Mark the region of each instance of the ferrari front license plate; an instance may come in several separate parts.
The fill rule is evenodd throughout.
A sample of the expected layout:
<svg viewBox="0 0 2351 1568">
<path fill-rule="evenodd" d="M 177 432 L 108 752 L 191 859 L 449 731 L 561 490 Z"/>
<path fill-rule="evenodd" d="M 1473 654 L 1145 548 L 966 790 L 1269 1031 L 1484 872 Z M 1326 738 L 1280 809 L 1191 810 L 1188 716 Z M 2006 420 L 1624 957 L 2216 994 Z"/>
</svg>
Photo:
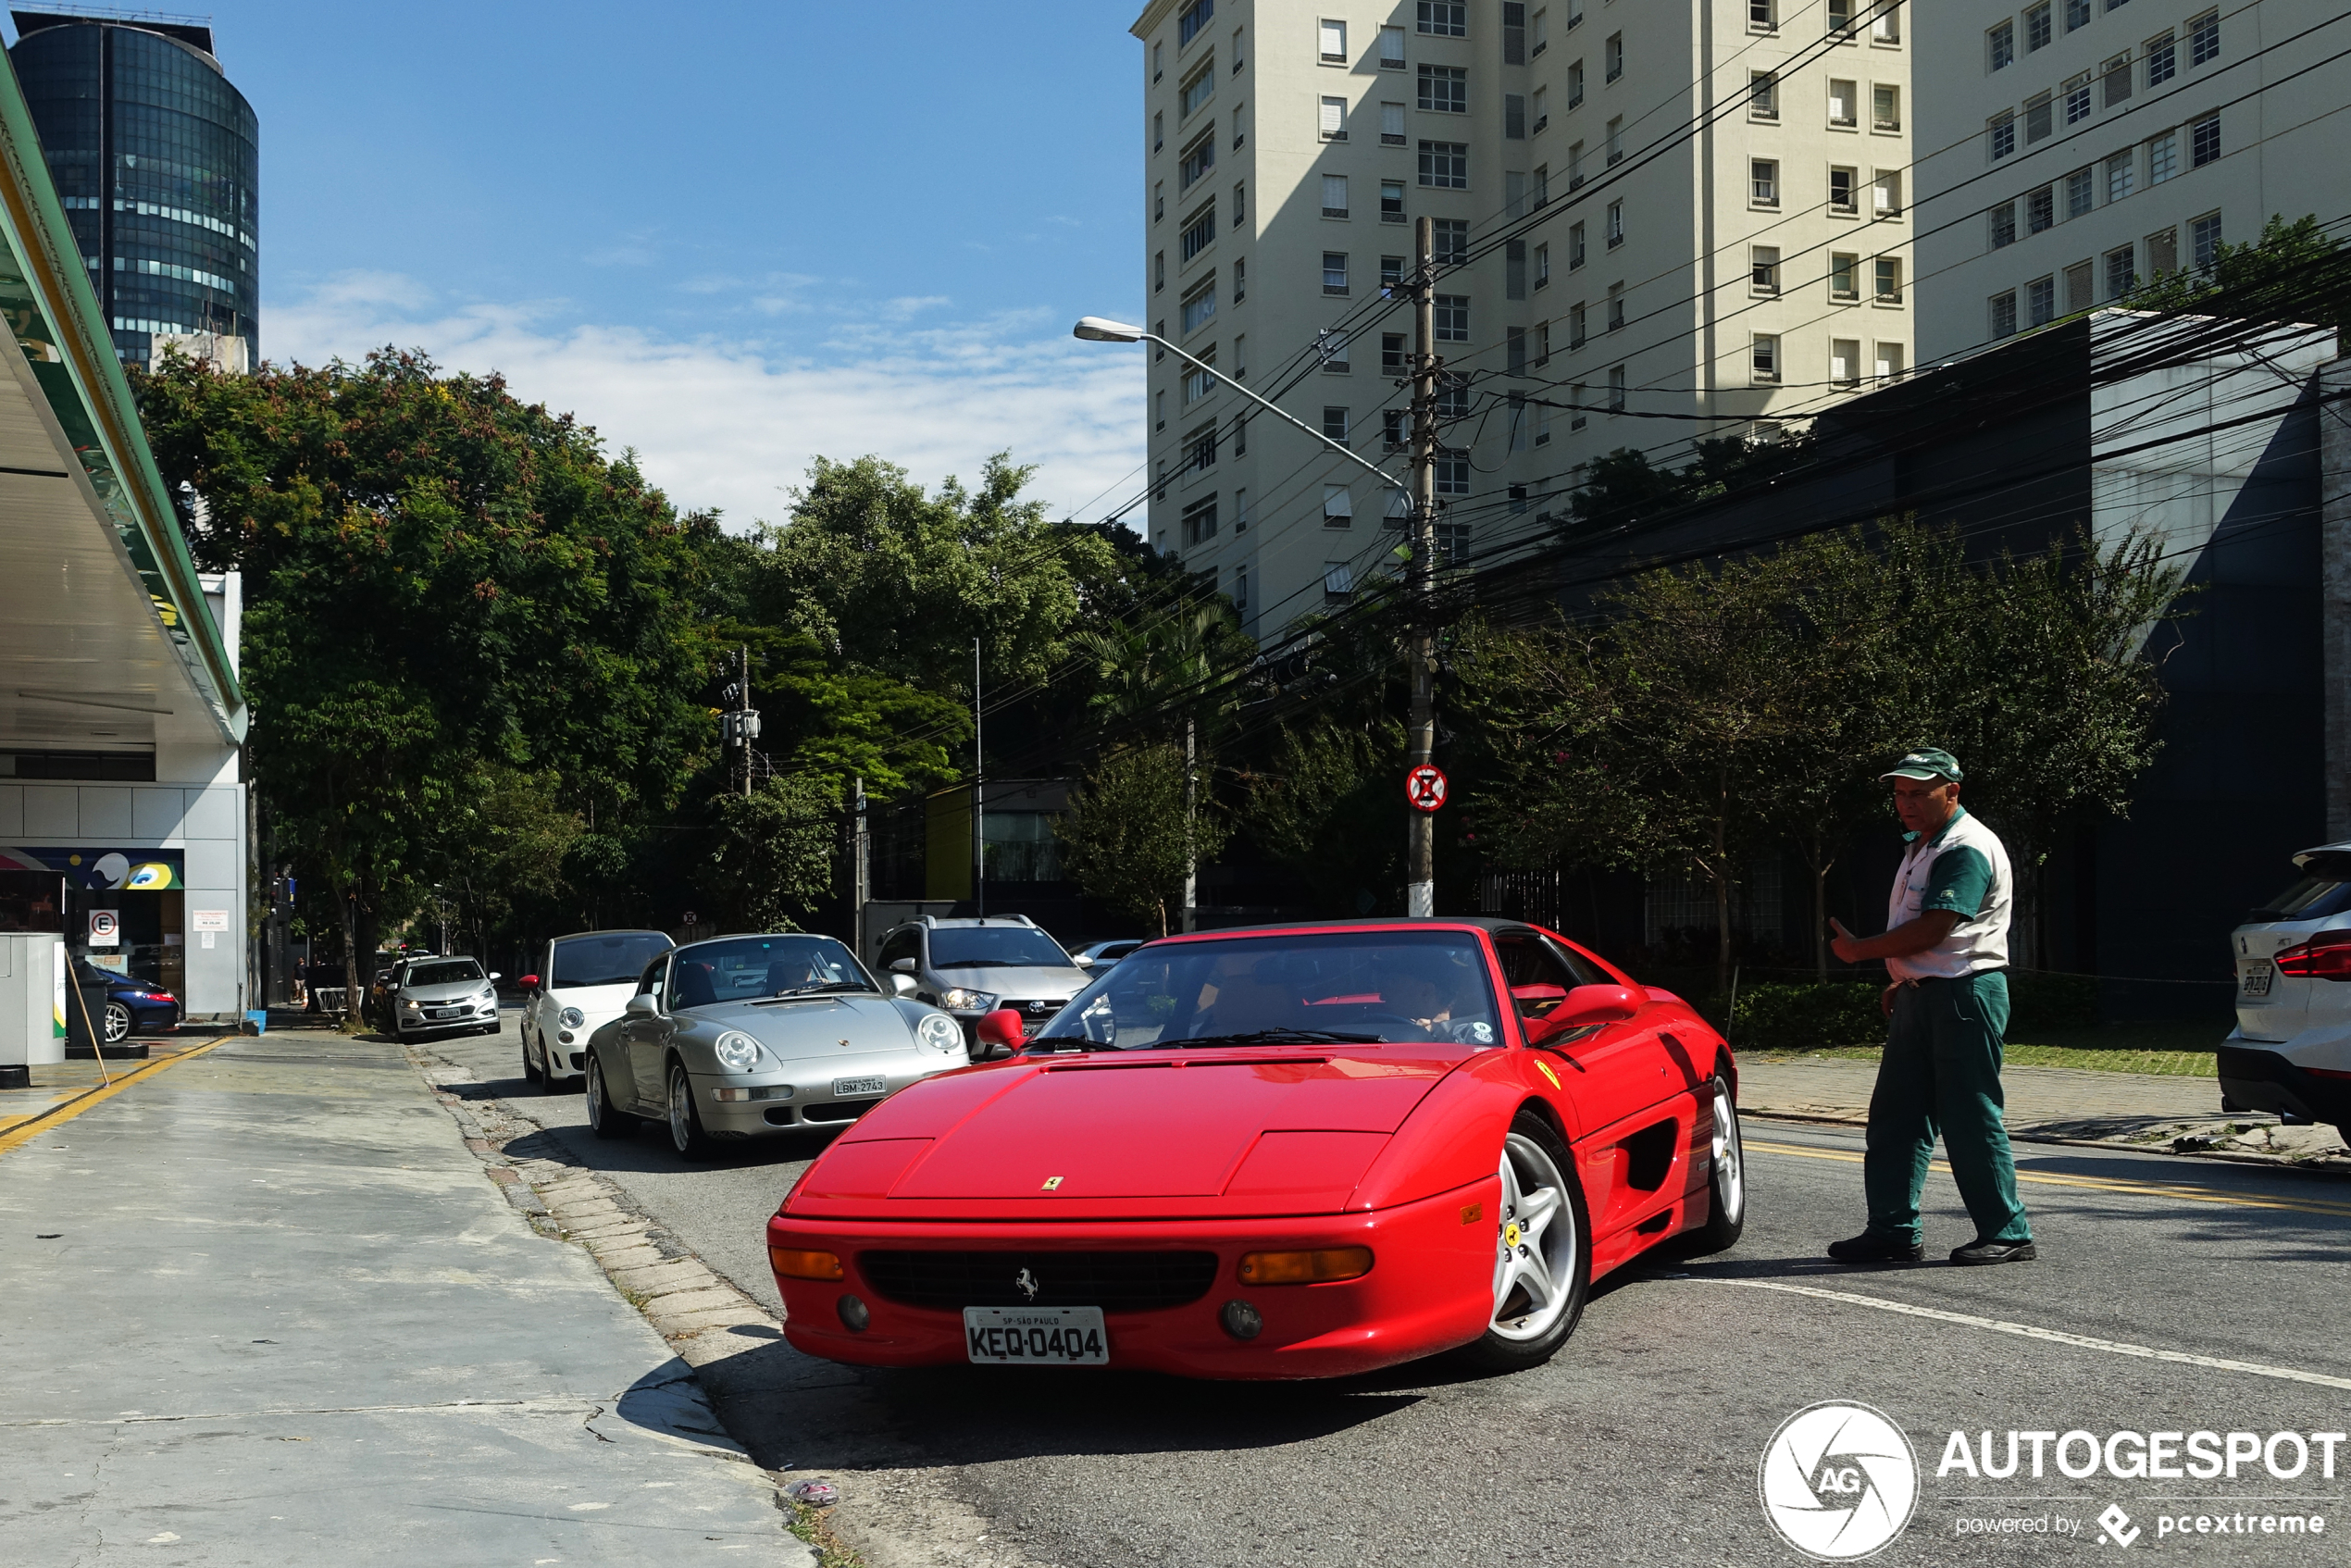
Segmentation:
<svg viewBox="0 0 2351 1568">
<path fill-rule="evenodd" d="M 2241 983 L 2242 994 L 2248 997 L 2266 997 L 2270 989 L 2274 967 L 2268 959 L 2257 963 L 2245 962 L 2241 964 Z"/>
<path fill-rule="evenodd" d="M 1102 1310 L 1094 1306 L 1052 1309 L 1010 1309 L 969 1307 L 964 1310 L 968 1361 L 977 1363 L 1107 1364 L 1108 1355 Z"/>
<path fill-rule="evenodd" d="M 878 1095 L 886 1094 L 888 1086 L 886 1076 L 867 1076 L 838 1079 L 833 1081 L 831 1088 L 834 1098 Z"/>
</svg>

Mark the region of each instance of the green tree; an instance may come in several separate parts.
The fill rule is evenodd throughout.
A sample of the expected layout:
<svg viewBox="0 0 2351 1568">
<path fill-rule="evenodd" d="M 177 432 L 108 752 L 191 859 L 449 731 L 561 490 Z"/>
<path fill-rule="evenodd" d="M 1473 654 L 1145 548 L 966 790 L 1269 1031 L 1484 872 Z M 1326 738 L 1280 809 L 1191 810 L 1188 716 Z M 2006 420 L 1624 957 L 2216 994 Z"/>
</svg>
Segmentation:
<svg viewBox="0 0 2351 1568">
<path fill-rule="evenodd" d="M 723 927 L 748 931 L 793 930 L 829 890 L 840 797 L 827 780 L 813 777 L 780 776 L 764 781 L 749 794 L 724 790 L 706 803 L 718 828 L 715 844 L 705 859 L 702 883 Z"/>
<path fill-rule="evenodd" d="M 1335 915 L 1369 915 L 1400 902 L 1405 804 L 1401 785 L 1406 753 L 1406 729 L 1395 719 L 1370 719 L 1348 714 L 1311 716 L 1280 727 L 1263 765 L 1247 774 L 1247 831 L 1266 853 L 1303 881 L 1319 912 Z"/>
<path fill-rule="evenodd" d="M 2152 277 L 2133 289 L 2124 304 L 2133 309 L 2192 313 L 2277 322 L 2301 322 L 2341 329 L 2351 322 L 2351 254 L 2310 215 L 2290 222 L 2273 214 L 2255 241 L 2217 245 L 2209 268 L 2187 268 Z"/>
<path fill-rule="evenodd" d="M 1071 792 L 1068 811 L 1054 820 L 1065 870 L 1086 893 L 1147 922 L 1156 919 L 1161 936 L 1169 931 L 1168 906 L 1179 899 L 1191 866 L 1214 855 L 1225 840 L 1225 828 L 1213 806 L 1203 802 L 1188 813 L 1185 757 L 1178 746 L 1163 742 L 1109 751 Z"/>
</svg>

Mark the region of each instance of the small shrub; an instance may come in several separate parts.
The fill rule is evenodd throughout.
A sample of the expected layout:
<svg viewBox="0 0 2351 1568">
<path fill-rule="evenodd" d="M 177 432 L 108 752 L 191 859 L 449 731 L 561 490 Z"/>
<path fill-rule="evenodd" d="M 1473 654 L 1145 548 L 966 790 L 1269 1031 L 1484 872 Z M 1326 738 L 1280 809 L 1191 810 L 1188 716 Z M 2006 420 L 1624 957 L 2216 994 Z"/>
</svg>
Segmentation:
<svg viewBox="0 0 2351 1568">
<path fill-rule="evenodd" d="M 1735 1050 L 1798 1050 L 1877 1045 L 1885 1041 L 1886 1025 L 1877 1007 L 1881 987 L 1872 983 L 1836 982 L 1807 984 L 1767 982 L 1742 989 L 1738 993 L 1735 1021 L 1729 1038 Z"/>
</svg>

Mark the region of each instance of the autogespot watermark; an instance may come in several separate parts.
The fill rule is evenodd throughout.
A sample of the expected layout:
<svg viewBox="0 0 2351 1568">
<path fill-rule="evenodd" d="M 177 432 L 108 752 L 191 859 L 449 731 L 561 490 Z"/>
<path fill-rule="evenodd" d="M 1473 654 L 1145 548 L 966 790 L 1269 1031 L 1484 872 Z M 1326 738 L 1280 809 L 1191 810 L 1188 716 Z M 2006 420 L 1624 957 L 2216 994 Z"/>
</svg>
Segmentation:
<svg viewBox="0 0 2351 1568">
<path fill-rule="evenodd" d="M 1827 1401 L 1801 1409 L 1784 1423 L 1767 1444 L 1758 1475 L 1764 1515 L 1789 1547 L 1821 1562 L 1858 1561 L 1884 1549 L 1909 1527 L 1922 1500 L 1922 1471 L 1906 1434 L 1883 1412 L 1855 1401 Z M 2330 1431 L 2049 1430 L 1950 1431 L 1934 1475 L 1938 1482 L 2071 1481 L 2271 1483 L 2332 1481 L 2350 1434 Z M 2188 1537 L 2267 1536 L 2277 1547 L 2326 1535 L 2330 1496 L 2229 1498 L 2153 1493 L 2115 1500 L 2021 1496 L 2012 1500 L 1972 1493 L 1952 1499 L 1951 1523 L 1926 1526 L 1951 1537 L 2071 1539 L 2108 1548 L 2190 1545 Z M 2029 1502 L 2075 1502 L 2084 1511 L 2018 1506 Z"/>
</svg>

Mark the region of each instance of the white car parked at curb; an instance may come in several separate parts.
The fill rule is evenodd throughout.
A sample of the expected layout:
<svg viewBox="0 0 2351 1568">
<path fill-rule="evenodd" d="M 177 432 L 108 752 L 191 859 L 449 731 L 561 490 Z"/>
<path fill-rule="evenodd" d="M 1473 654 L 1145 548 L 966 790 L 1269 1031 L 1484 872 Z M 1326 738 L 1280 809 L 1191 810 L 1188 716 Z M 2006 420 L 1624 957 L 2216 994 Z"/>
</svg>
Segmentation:
<svg viewBox="0 0 2351 1568">
<path fill-rule="evenodd" d="M 527 995 L 520 1028 L 524 1075 L 552 1093 L 582 1077 L 588 1038 L 600 1026 L 620 1015 L 645 966 L 676 945 L 667 935 L 649 929 L 577 933 L 551 940 L 539 972 L 521 977 Z"/>
<path fill-rule="evenodd" d="M 2224 1110 L 2273 1112 L 2289 1121 L 2333 1124 L 2351 1142 L 2351 843 L 2335 843 L 2302 852 L 2293 858 L 2303 877 L 2237 927 L 2230 939 L 2237 972 L 2237 1027 L 2219 1047 L 2218 1068 Z"/>
</svg>

